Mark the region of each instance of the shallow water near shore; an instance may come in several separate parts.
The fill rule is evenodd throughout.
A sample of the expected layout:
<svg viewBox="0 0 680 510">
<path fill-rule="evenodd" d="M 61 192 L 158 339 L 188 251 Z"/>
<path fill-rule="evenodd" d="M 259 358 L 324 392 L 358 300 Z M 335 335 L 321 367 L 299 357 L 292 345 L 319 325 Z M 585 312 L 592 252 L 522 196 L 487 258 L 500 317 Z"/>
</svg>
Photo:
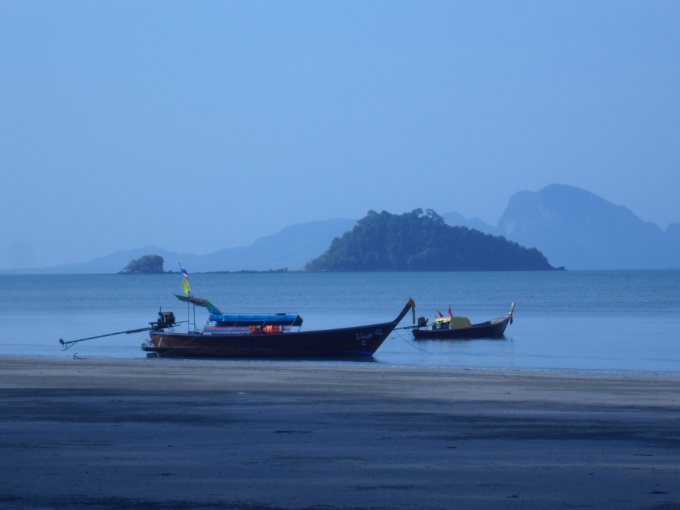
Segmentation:
<svg viewBox="0 0 680 510">
<path fill-rule="evenodd" d="M 515 320 L 501 340 L 414 341 L 408 329 L 397 329 L 374 355 L 373 363 L 404 366 L 457 367 L 520 369 L 630 371 L 680 373 L 680 271 L 575 271 L 553 272 L 408 273 L 279 273 L 189 274 L 194 295 L 208 299 L 225 312 L 297 312 L 303 317 L 305 330 L 357 325 L 392 320 L 411 296 L 417 304 L 417 313 L 432 320 L 439 310 L 446 315 L 449 305 L 455 314 L 467 316 L 475 323 L 504 315 L 515 301 Z M 114 275 L 0 275 L 4 291 L 0 296 L 0 317 L 4 326 L 0 341 L 0 356 L 15 356 L 145 358 L 139 347 L 146 338 L 146 333 L 124 334 L 83 342 L 64 352 L 58 342 L 145 327 L 156 318 L 159 310 L 173 310 L 178 320 L 186 320 L 190 309 L 172 295 L 181 292 L 179 274 L 130 276 Z M 194 318 L 199 327 L 207 317 L 207 311 L 198 308 Z M 399 326 L 411 325 L 410 315 Z"/>
</svg>

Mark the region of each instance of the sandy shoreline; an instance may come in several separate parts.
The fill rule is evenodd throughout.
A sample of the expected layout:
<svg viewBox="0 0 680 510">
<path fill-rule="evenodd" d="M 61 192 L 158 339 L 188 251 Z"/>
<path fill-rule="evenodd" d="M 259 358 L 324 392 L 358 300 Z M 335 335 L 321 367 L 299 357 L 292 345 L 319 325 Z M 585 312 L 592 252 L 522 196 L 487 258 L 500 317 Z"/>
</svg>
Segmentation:
<svg viewBox="0 0 680 510">
<path fill-rule="evenodd" d="M 680 375 L 618 374 L 390 367 L 375 363 L 324 364 L 279 362 L 86 359 L 82 360 L 1 357 L 0 362 L 0 453 L 2 457 L 0 508 L 243 508 L 247 509 L 450 508 L 606 508 L 671 510 L 680 506 Z"/>
</svg>

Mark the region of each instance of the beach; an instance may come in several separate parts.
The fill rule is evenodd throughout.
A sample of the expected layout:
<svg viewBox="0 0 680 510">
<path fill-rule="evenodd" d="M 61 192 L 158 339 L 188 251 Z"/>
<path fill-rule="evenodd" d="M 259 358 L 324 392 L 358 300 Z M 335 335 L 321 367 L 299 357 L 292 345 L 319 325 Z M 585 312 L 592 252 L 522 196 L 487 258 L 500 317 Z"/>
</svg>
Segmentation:
<svg viewBox="0 0 680 510">
<path fill-rule="evenodd" d="M 297 509 L 599 508 L 680 510 L 680 377 L 676 374 L 623 372 L 500 370 L 389 366 L 378 363 L 339 363 L 139 359 L 84 359 L 7 356 L 0 358 L 0 450 L 2 457 L 0 508 Z"/>
</svg>

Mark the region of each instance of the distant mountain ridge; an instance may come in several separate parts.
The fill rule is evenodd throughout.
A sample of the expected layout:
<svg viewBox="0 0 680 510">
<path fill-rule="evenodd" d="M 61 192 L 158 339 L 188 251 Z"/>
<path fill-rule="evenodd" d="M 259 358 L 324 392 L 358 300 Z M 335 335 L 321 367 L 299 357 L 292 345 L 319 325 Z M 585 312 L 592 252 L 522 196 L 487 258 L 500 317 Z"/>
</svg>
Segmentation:
<svg viewBox="0 0 680 510">
<path fill-rule="evenodd" d="M 656 224 L 643 221 L 627 208 L 613 204 L 594 194 L 579 188 L 555 183 L 535 192 L 521 191 L 512 195 L 497 227 L 489 225 L 476 218 L 468 219 L 455 212 L 441 214 L 447 224 L 453 226 L 463 226 L 496 236 L 500 235 L 527 248 L 536 248 L 547 257 L 551 265 L 568 269 L 657 269 L 680 268 L 680 223 L 672 223 L 664 230 Z M 165 258 L 165 270 L 175 270 L 179 261 L 192 272 L 256 270 L 261 271 L 285 269 L 298 270 L 329 249 L 331 242 L 353 228 L 358 221 L 353 219 L 333 219 L 333 220 L 309 222 L 288 227 L 275 234 L 259 238 L 247 247 L 229 248 L 205 255 L 172 252 L 156 246 L 149 246 L 131 250 L 124 250 L 85 263 L 23 270 L 0 270 L 1 274 L 66 274 L 117 273 L 133 259 L 152 254 Z"/>
<path fill-rule="evenodd" d="M 309 222 L 288 227 L 275 234 L 258 238 L 251 245 L 244 247 L 227 248 L 213 253 L 202 255 L 170 251 L 158 246 L 147 246 L 134 249 L 118 251 L 108 256 L 95 259 L 89 262 L 42 268 L 15 270 L 0 270 L 0 274 L 112 274 L 120 272 L 132 260 L 148 255 L 158 255 L 164 258 L 166 271 L 179 271 L 179 261 L 190 272 L 243 271 L 264 271 L 284 269 L 295 270 L 301 269 L 307 262 L 325 251 L 334 238 L 353 228 L 357 220 L 340 218 L 330 220 Z"/>
<path fill-rule="evenodd" d="M 448 224 L 467 226 L 495 235 L 501 235 L 526 247 L 537 247 L 555 266 L 564 266 L 568 269 L 610 270 L 619 269 L 657 269 L 680 268 L 680 223 L 671 223 L 665 231 L 658 225 L 642 220 L 626 207 L 613 204 L 594 194 L 580 188 L 554 183 L 536 192 L 520 191 L 512 196 L 496 227 L 488 225 L 477 219 L 468 220 L 456 213 L 448 213 L 443 215 Z"/>
<path fill-rule="evenodd" d="M 678 232 L 680 224 L 674 224 L 664 232 L 658 225 L 642 220 L 625 207 L 613 204 L 594 194 L 579 188 L 554 184 L 535 192 L 522 191 L 512 196 L 506 209 L 500 219 L 498 228 L 502 235 L 523 245 L 539 247 L 553 263 L 575 269 L 655 269 L 680 267 L 680 236 Z"/>
</svg>

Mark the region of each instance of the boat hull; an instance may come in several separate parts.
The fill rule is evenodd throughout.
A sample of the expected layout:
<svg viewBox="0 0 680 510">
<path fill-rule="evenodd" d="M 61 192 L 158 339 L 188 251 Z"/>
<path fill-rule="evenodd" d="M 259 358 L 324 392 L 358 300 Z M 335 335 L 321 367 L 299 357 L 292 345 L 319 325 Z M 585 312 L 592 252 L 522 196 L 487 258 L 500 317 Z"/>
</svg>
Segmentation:
<svg viewBox="0 0 680 510">
<path fill-rule="evenodd" d="M 220 334 L 197 332 L 182 333 L 162 330 L 154 330 L 150 332 L 150 341 L 142 345 L 142 349 L 148 353 L 155 353 L 158 357 L 203 358 L 322 358 L 326 359 L 371 358 L 412 306 L 410 301 L 395 320 L 390 322 L 361 326 L 325 330 L 272 333 Z"/>
<path fill-rule="evenodd" d="M 512 317 L 509 315 L 504 317 L 483 323 L 476 324 L 466 328 L 452 329 L 432 329 L 428 328 L 412 329 L 413 337 L 417 340 L 431 340 L 468 339 L 491 338 L 502 338 L 507 327 L 510 322 Z"/>
<path fill-rule="evenodd" d="M 291 358 L 344 358 L 371 357 L 395 327 L 390 323 L 366 327 L 346 328 L 334 330 L 264 334 L 211 334 L 164 332 L 150 332 L 150 343 L 142 346 L 144 351 L 153 352 L 162 357 L 247 357 L 270 358 L 282 357 Z"/>
</svg>

